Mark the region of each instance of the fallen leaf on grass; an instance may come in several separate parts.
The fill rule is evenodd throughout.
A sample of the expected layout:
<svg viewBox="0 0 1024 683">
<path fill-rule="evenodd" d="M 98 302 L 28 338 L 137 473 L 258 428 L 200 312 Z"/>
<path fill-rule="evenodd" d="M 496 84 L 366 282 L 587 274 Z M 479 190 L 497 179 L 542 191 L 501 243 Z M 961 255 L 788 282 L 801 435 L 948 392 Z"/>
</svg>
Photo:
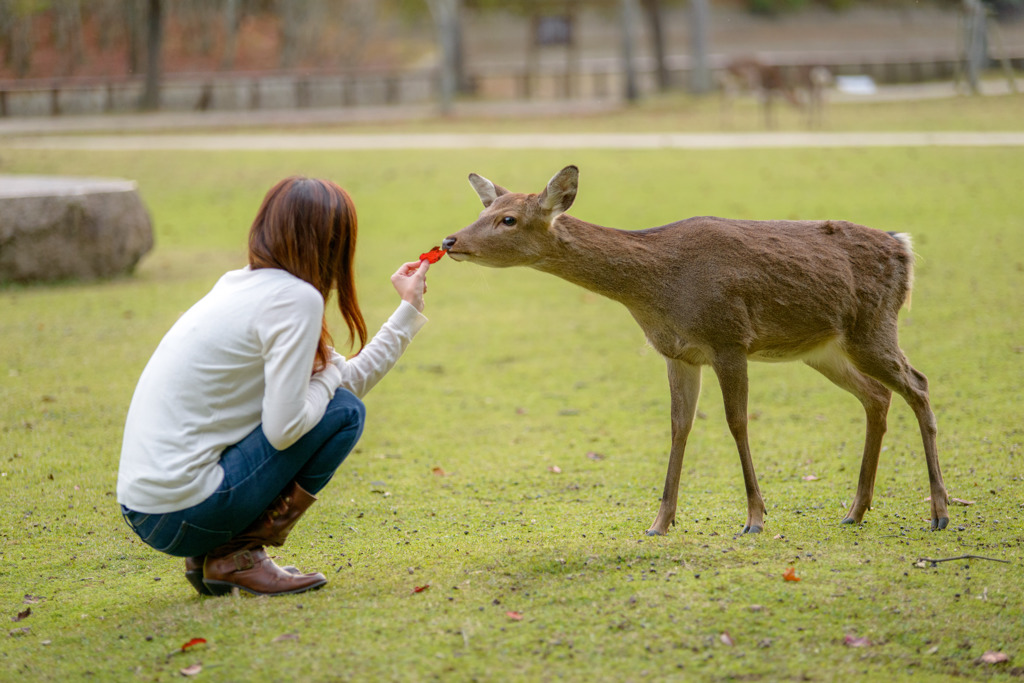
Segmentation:
<svg viewBox="0 0 1024 683">
<path fill-rule="evenodd" d="M 605 459 L 604 455 L 593 451 L 589 451 L 586 455 L 587 458 L 593 461 L 599 461 Z"/>
<path fill-rule="evenodd" d="M 14 617 L 11 618 L 12 621 L 17 622 L 21 621 L 25 619 L 31 615 L 31 608 L 27 608 L 20 612 Z"/>
<path fill-rule="evenodd" d="M 844 636 L 843 641 L 845 646 L 858 648 L 871 646 L 871 641 L 865 637 L 858 637 L 848 634 Z"/>
<path fill-rule="evenodd" d="M 441 477 L 448 476 L 444 469 L 439 466 L 432 467 L 432 473 L 437 476 Z"/>
<path fill-rule="evenodd" d="M 510 619 L 514 621 L 520 621 L 523 619 L 523 615 L 521 613 L 514 611 L 507 611 L 506 616 Z"/>
<path fill-rule="evenodd" d="M 819 480 L 819 477 L 815 475 L 811 474 L 802 477 L 802 480 L 808 482 L 815 481 Z"/>
<path fill-rule="evenodd" d="M 202 670 L 202 663 L 199 663 L 186 667 L 180 670 L 181 675 L 188 677 L 195 676 L 199 674 Z"/>
<path fill-rule="evenodd" d="M 548 471 L 555 474 L 560 474 L 562 471 L 560 467 L 556 465 L 553 465 L 548 467 Z"/>
<path fill-rule="evenodd" d="M 295 641 L 299 641 L 299 635 L 294 633 L 284 633 L 274 638 L 271 642 L 278 643 L 276 642 Z"/>
<path fill-rule="evenodd" d="M 948 499 L 949 503 L 963 506 L 967 506 L 974 505 L 976 501 L 971 501 L 959 498 L 952 497 Z M 931 502 L 931 497 L 929 496 L 922 500 L 925 502 Z"/>
<path fill-rule="evenodd" d="M 413 592 L 414 593 L 421 593 L 429 589 L 430 588 L 430 584 L 424 584 L 426 585 L 414 587 Z"/>
<path fill-rule="evenodd" d="M 979 658 L 978 662 L 989 664 L 1003 663 L 1009 661 L 1009 656 L 1000 651 L 987 651 Z"/>
<path fill-rule="evenodd" d="M 207 643 L 206 639 L 202 638 L 193 638 L 185 643 L 180 647 L 180 651 L 184 652 L 193 647 L 198 645 Z"/>
<path fill-rule="evenodd" d="M 728 632 L 723 632 L 719 638 L 722 643 L 727 646 L 734 646 L 735 642 Z"/>
<path fill-rule="evenodd" d="M 802 580 L 801 577 L 796 577 L 795 567 L 790 567 L 783 573 L 783 577 L 785 581 L 792 581 L 794 582 Z"/>
</svg>

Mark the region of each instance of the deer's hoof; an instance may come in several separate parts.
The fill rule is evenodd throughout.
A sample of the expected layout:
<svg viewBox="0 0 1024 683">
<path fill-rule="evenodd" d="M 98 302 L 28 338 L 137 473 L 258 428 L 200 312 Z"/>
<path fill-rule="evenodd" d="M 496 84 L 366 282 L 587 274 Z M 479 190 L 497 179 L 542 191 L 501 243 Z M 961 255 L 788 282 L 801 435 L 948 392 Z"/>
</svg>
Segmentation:
<svg viewBox="0 0 1024 683">
<path fill-rule="evenodd" d="M 948 525 L 949 521 L 948 517 L 943 517 L 936 519 L 932 519 L 931 524 L 931 528 L 933 531 L 937 530 L 941 530 L 945 529 Z"/>
<path fill-rule="evenodd" d="M 744 528 L 742 533 L 747 534 L 747 533 L 754 534 L 760 533 L 764 530 L 761 526 L 753 525 L 748 525 L 744 527 Z"/>
<path fill-rule="evenodd" d="M 859 523 L 853 518 L 848 516 L 841 520 L 840 524 L 849 525 L 853 525 Z"/>
<path fill-rule="evenodd" d="M 666 535 L 665 532 L 660 531 L 654 528 L 646 530 L 645 535 L 648 536 L 662 536 Z"/>
</svg>

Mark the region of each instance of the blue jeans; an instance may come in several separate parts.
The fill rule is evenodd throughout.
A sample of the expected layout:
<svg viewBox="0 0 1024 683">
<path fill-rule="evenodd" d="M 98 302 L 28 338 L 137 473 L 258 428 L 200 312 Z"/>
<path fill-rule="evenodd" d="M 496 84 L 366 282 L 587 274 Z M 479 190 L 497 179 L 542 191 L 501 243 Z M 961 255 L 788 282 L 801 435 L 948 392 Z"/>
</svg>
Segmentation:
<svg viewBox="0 0 1024 683">
<path fill-rule="evenodd" d="M 307 492 L 314 494 L 323 489 L 360 438 L 365 420 L 365 409 L 361 400 L 347 390 L 338 388 L 319 424 L 283 452 L 272 448 L 260 426 L 238 443 L 225 449 L 219 463 L 225 474 L 220 487 L 204 501 L 184 510 L 160 514 L 137 512 L 122 506 L 122 514 L 129 525 L 146 544 L 161 552 L 180 557 L 203 555 L 232 539 L 259 517 L 290 482 L 295 481 Z"/>
</svg>

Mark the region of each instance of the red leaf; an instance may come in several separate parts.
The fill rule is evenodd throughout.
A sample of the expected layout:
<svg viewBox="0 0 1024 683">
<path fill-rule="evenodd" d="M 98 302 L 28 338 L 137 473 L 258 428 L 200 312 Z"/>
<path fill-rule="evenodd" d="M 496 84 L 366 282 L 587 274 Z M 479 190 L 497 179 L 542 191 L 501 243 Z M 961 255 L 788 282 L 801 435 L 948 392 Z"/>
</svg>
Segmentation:
<svg viewBox="0 0 1024 683">
<path fill-rule="evenodd" d="M 439 466 L 432 467 L 432 473 L 437 476 L 443 477 L 447 475 L 443 468 Z"/>
<path fill-rule="evenodd" d="M 506 611 L 506 616 L 510 619 L 514 621 L 520 621 L 523 619 L 523 615 L 521 613 L 514 611 Z"/>
<path fill-rule="evenodd" d="M 426 584 L 426 585 L 414 587 L 413 592 L 416 593 L 421 593 L 429 589 L 430 588 L 430 584 Z"/>
<path fill-rule="evenodd" d="M 796 577 L 795 567 L 790 567 L 783 573 L 783 577 L 785 581 L 794 581 L 792 582 L 800 581 L 801 577 Z"/>
<path fill-rule="evenodd" d="M 436 246 L 429 251 L 420 255 L 420 261 L 425 260 L 432 264 L 437 262 L 446 254 L 446 250 L 438 246 Z"/>
<path fill-rule="evenodd" d="M 206 639 L 202 638 L 193 638 L 181 646 L 180 650 L 185 651 L 194 646 L 207 643 Z"/>
</svg>

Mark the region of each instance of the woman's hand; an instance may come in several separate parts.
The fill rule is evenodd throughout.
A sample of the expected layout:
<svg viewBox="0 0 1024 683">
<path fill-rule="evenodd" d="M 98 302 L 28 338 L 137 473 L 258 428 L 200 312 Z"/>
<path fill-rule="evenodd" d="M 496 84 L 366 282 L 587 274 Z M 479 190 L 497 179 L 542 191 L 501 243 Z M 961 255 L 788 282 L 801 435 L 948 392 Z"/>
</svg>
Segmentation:
<svg viewBox="0 0 1024 683">
<path fill-rule="evenodd" d="M 427 291 L 426 274 L 431 264 L 425 261 L 404 263 L 391 277 L 391 281 L 395 289 L 403 300 L 408 302 L 422 312 L 424 307 L 424 295 Z"/>
</svg>

